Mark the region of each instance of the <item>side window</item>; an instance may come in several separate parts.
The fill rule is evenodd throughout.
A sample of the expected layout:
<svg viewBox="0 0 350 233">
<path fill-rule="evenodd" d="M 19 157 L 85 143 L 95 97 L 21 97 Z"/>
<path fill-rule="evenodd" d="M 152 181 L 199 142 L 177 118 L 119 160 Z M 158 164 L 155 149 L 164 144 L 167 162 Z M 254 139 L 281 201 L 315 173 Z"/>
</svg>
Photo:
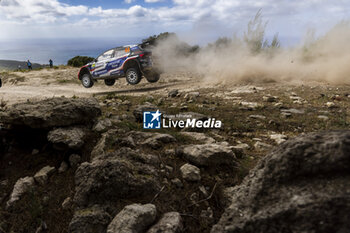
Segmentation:
<svg viewBox="0 0 350 233">
<path fill-rule="evenodd" d="M 128 47 L 124 48 L 118 48 L 115 52 L 115 56 L 116 58 L 123 57 L 129 54 L 130 50 L 130 48 Z"/>
<path fill-rule="evenodd" d="M 132 47 L 131 50 L 132 55 L 137 55 L 143 53 L 142 49 L 138 46 L 134 46 L 136 47 Z"/>
<path fill-rule="evenodd" d="M 104 53 L 97 58 L 97 61 L 101 61 L 109 59 L 113 57 L 114 55 L 114 49 L 110 50 L 109 50 Z"/>
</svg>

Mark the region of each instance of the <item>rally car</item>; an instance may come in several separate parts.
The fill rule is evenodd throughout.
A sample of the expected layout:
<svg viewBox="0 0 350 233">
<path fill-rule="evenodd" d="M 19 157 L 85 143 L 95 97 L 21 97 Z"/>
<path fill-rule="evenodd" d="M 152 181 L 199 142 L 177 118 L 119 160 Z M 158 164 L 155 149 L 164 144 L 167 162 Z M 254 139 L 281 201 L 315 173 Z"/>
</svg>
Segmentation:
<svg viewBox="0 0 350 233">
<path fill-rule="evenodd" d="M 108 50 L 100 55 L 92 62 L 82 67 L 79 72 L 78 77 L 82 84 L 86 88 L 91 88 L 97 80 L 103 80 L 107 86 L 115 85 L 116 79 L 125 77 L 127 82 L 132 85 L 138 84 L 144 76 L 148 82 L 157 82 L 160 77 L 160 72 L 153 66 L 152 57 L 152 53 L 143 49 L 141 45 L 129 45 L 115 48 Z"/>
</svg>

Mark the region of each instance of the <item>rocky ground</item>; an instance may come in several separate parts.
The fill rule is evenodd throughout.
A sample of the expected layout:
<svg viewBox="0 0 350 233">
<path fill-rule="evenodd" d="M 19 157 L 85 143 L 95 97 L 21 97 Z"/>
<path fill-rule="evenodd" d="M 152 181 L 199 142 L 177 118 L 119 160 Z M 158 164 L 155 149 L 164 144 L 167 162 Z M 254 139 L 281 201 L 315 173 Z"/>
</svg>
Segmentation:
<svg viewBox="0 0 350 233">
<path fill-rule="evenodd" d="M 284 82 L 225 84 L 213 84 L 194 74 L 182 72 L 162 75 L 162 80 L 156 84 L 142 83 L 132 88 L 125 84 L 125 80 L 121 80 L 113 87 L 106 87 L 101 83 L 90 89 L 84 89 L 76 80 L 76 69 L 65 68 L 24 73 L 17 72 L 4 74 L 4 87 L 0 89 L 1 106 L 0 117 L 0 232 L 109 232 L 345 232 L 349 227 L 350 191 L 348 187 L 350 159 L 350 133 L 346 131 L 328 131 L 349 129 L 350 86 L 319 83 L 296 84 Z M 143 130 L 141 121 L 143 110 L 159 110 L 164 114 L 187 113 L 201 119 L 211 117 L 223 121 L 222 129 L 183 130 L 177 129 Z M 60 89 L 66 97 L 46 98 L 58 95 Z M 308 134 L 323 131 L 328 133 Z"/>
</svg>

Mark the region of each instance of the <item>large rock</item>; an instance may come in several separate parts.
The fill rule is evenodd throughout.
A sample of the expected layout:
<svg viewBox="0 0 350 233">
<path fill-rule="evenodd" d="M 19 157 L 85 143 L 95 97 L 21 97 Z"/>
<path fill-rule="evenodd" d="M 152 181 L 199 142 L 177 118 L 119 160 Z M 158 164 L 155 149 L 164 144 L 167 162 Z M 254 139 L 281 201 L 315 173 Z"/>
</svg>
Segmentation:
<svg viewBox="0 0 350 233">
<path fill-rule="evenodd" d="M 156 217 L 156 213 L 157 213 L 155 205 L 151 204 L 146 204 L 144 205 L 138 204 L 127 205 L 120 213 L 119 212 L 108 226 L 107 233 L 139 233 L 143 232 L 155 221 Z"/>
<path fill-rule="evenodd" d="M 181 135 L 189 137 L 197 141 L 204 143 L 215 143 L 216 141 L 215 139 L 211 137 L 206 135 L 207 134 L 196 132 L 180 132 Z"/>
<path fill-rule="evenodd" d="M 10 107 L 4 112 L 0 112 L 0 122 L 17 126 L 27 126 L 33 128 L 44 128 L 61 127 L 73 125 L 80 125 L 91 124 L 94 119 L 98 117 L 101 113 L 100 107 L 96 99 L 92 98 L 81 98 L 77 99 L 59 98 L 48 99 L 39 101 L 27 102 L 16 104 Z"/>
<path fill-rule="evenodd" d="M 182 219 L 179 213 L 177 212 L 168 212 L 170 213 L 165 213 L 160 220 L 147 231 L 147 233 L 179 233 L 183 231 L 183 226 Z"/>
<path fill-rule="evenodd" d="M 160 187 L 157 171 L 153 163 L 159 163 L 155 156 L 144 155 L 138 151 L 134 151 L 128 148 L 122 148 L 114 152 L 107 153 L 94 158 L 91 163 L 86 162 L 81 164 L 75 174 L 76 193 L 75 194 L 74 201 L 80 206 L 87 206 L 93 204 L 99 204 L 118 200 L 121 198 L 132 198 L 143 197 L 146 195 L 153 195 L 159 191 Z"/>
<path fill-rule="evenodd" d="M 69 232 L 72 233 L 105 233 L 108 225 L 111 220 L 111 217 L 104 209 L 97 205 L 96 205 L 89 208 L 79 210 L 75 212 L 73 217 L 69 225 Z"/>
<path fill-rule="evenodd" d="M 54 167 L 49 166 L 45 166 L 34 175 L 34 180 L 41 185 L 45 185 L 48 181 L 49 177 L 54 173 L 55 169 Z"/>
<path fill-rule="evenodd" d="M 336 131 L 334 132 L 314 133 L 285 142 L 272 152 L 261 160 L 245 179 L 241 185 L 234 188 L 231 193 L 232 201 L 230 206 L 222 216 L 218 224 L 213 227 L 212 232 L 233 232 L 238 233 L 255 232 L 347 232 L 350 228 L 350 131 Z"/>
<path fill-rule="evenodd" d="M 85 130 L 83 128 L 79 127 L 70 127 L 66 128 L 61 128 L 55 129 L 49 132 L 48 135 L 48 141 L 53 143 L 60 147 L 60 145 L 63 145 L 72 149 L 79 149 L 84 145 L 84 141 L 86 134 Z"/>
<path fill-rule="evenodd" d="M 199 145 L 190 145 L 177 148 L 176 154 L 183 157 L 192 163 L 198 166 L 205 166 L 221 164 L 227 164 L 232 165 L 235 160 L 235 155 L 232 150 L 232 146 L 229 146 L 228 143 L 223 142 L 221 143 L 215 143 Z"/>
<path fill-rule="evenodd" d="M 22 197 L 22 195 L 31 190 L 34 186 L 34 178 L 32 177 L 25 177 L 19 179 L 14 186 L 13 190 L 7 203 L 7 207 L 9 207 L 11 206 Z"/>
<path fill-rule="evenodd" d="M 177 141 L 176 140 L 174 137 L 168 134 L 152 133 L 152 136 L 149 137 L 140 144 L 145 145 L 154 149 L 157 149 L 161 147 L 161 145 L 173 142 Z"/>
<path fill-rule="evenodd" d="M 200 170 L 199 168 L 190 164 L 184 164 L 180 169 L 182 177 L 182 178 L 188 181 L 199 181 L 201 179 Z"/>
</svg>

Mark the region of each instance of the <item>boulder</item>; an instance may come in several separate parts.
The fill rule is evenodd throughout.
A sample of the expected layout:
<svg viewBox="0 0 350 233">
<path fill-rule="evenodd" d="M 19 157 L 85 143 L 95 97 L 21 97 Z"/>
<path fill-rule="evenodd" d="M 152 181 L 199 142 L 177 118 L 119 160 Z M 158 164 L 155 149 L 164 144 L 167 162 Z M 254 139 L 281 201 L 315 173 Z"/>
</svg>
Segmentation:
<svg viewBox="0 0 350 233">
<path fill-rule="evenodd" d="M 177 212 L 168 212 L 163 215 L 160 220 L 147 231 L 147 233 L 179 233 L 183 231 L 183 226 L 182 219 L 179 213 Z"/>
<path fill-rule="evenodd" d="M 250 102 L 242 101 L 239 103 L 242 107 L 240 108 L 247 110 L 257 110 L 258 108 L 262 108 L 263 106 L 263 105 L 256 102 Z"/>
<path fill-rule="evenodd" d="M 65 149 L 65 147 L 67 147 L 73 149 L 80 149 L 84 144 L 84 139 L 86 135 L 85 131 L 83 128 L 79 127 L 70 127 L 66 128 L 61 128 L 55 129 L 49 132 L 47 137 L 49 142 L 56 144 L 56 148 L 59 149 Z"/>
<path fill-rule="evenodd" d="M 75 174 L 75 178 L 76 192 L 74 198 L 75 203 L 79 206 L 87 206 L 93 204 L 99 204 L 117 200 L 121 198 L 132 198 L 143 197 L 146 195 L 153 195 L 159 191 L 160 187 L 157 170 L 153 165 L 153 163 L 158 163 L 158 159 L 152 156 L 147 156 L 138 151 L 134 151 L 128 148 L 121 148 L 119 150 L 101 155 L 93 159 L 91 163 L 85 162 L 80 165 Z"/>
<path fill-rule="evenodd" d="M 96 99 L 92 98 L 88 98 L 70 99 L 61 97 L 63 98 L 53 98 L 39 101 L 27 102 L 15 104 L 10 107 L 4 112 L 0 112 L 1 123 L 17 126 L 27 126 L 31 128 L 42 129 L 57 127 L 62 127 L 74 125 L 82 125 L 91 124 L 94 119 L 101 115 L 101 109 Z"/>
<path fill-rule="evenodd" d="M 286 135 L 282 134 L 271 134 L 269 135 L 270 139 L 274 140 L 277 144 L 280 144 L 286 141 L 288 138 Z"/>
<path fill-rule="evenodd" d="M 193 132 L 180 132 L 181 135 L 185 136 L 190 137 L 195 140 L 203 143 L 214 143 L 217 141 L 214 138 L 210 137 L 203 133 Z"/>
<path fill-rule="evenodd" d="M 334 131 L 330 132 L 314 133 L 286 141 L 268 155 L 262 158 L 240 185 L 231 190 L 231 204 L 225 211 L 220 220 L 212 229 L 211 233 L 230 232 L 241 233 L 252 232 L 347 232 L 350 226 L 350 131 Z"/>
<path fill-rule="evenodd" d="M 53 175 L 52 174 L 55 170 L 55 168 L 50 166 L 46 166 L 44 167 L 34 175 L 34 180 L 41 185 L 45 185 L 47 183 L 49 176 Z"/>
<path fill-rule="evenodd" d="M 73 217 L 69 225 L 69 227 L 68 232 L 73 233 L 105 233 L 108 225 L 111 220 L 111 216 L 101 207 L 97 205 L 95 205 L 89 208 L 79 210 L 75 212 Z"/>
<path fill-rule="evenodd" d="M 155 205 L 151 204 L 146 204 L 144 205 L 138 204 L 127 205 L 121 212 L 119 212 L 108 226 L 107 233 L 142 233 L 155 221 L 157 212 Z"/>
<path fill-rule="evenodd" d="M 235 155 L 232 150 L 232 146 L 230 146 L 225 141 L 220 143 L 216 143 L 197 145 L 189 145 L 177 148 L 176 154 L 183 157 L 192 163 L 198 166 L 205 166 L 221 164 L 227 164 L 232 165 L 235 160 Z"/>
<path fill-rule="evenodd" d="M 272 146 L 266 143 L 259 141 L 257 141 L 254 145 L 255 149 L 260 150 L 258 151 L 263 151 L 268 150 L 272 148 Z"/>
<path fill-rule="evenodd" d="M 103 132 L 107 131 L 111 126 L 112 128 L 112 121 L 110 119 L 106 118 L 106 119 L 101 120 L 94 126 L 93 130 L 100 133 Z"/>
<path fill-rule="evenodd" d="M 148 146 L 154 149 L 158 149 L 160 147 L 164 144 L 175 142 L 176 140 L 174 137 L 168 134 L 152 133 L 150 137 L 149 137 L 140 144 Z"/>
<path fill-rule="evenodd" d="M 21 196 L 32 189 L 33 189 L 34 185 L 34 178 L 32 177 L 27 177 L 29 176 L 22 178 L 20 178 L 15 184 L 13 190 L 10 196 L 10 198 L 7 202 L 7 207 L 9 207 L 13 205 L 16 201 L 20 200 Z"/>
<path fill-rule="evenodd" d="M 188 164 L 184 164 L 180 169 L 182 176 L 182 178 L 188 181 L 199 181 L 201 179 L 200 170 L 198 167 Z"/>
</svg>

